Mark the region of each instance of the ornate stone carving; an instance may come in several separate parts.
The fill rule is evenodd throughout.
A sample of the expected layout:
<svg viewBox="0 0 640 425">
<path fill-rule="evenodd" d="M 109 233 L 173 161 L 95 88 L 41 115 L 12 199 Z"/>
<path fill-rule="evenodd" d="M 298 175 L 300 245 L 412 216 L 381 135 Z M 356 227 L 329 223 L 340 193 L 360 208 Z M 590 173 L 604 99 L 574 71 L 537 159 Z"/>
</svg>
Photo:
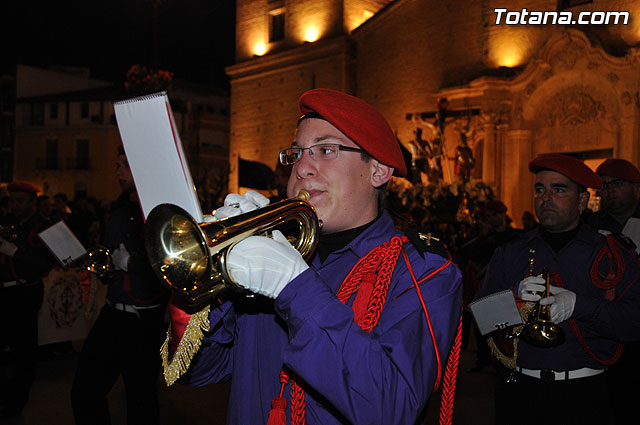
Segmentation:
<svg viewBox="0 0 640 425">
<path fill-rule="evenodd" d="M 601 119 L 605 116 L 606 111 L 604 105 L 599 101 L 593 98 L 588 89 L 574 86 L 559 91 L 541 111 L 538 116 L 538 121 L 544 126 L 575 125 Z"/>
<path fill-rule="evenodd" d="M 565 44 L 561 50 L 561 54 L 556 55 L 552 60 L 555 65 L 565 69 L 572 69 L 580 58 L 584 56 L 584 47 L 578 44 L 570 42 Z"/>
<path fill-rule="evenodd" d="M 537 87 L 536 83 L 532 81 L 526 86 L 525 91 L 526 96 L 530 96 L 536 89 Z"/>
</svg>

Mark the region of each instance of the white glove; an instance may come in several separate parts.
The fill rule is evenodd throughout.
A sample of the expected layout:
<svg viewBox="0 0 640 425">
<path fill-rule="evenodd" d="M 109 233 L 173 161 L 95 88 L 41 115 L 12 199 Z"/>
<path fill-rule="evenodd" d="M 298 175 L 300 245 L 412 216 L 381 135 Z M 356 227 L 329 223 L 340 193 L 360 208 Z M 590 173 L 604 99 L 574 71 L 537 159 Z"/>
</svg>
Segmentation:
<svg viewBox="0 0 640 425">
<path fill-rule="evenodd" d="M 10 257 L 14 257 L 13 256 L 18 249 L 18 247 L 14 244 L 0 237 L 0 253 L 1 253 Z"/>
<path fill-rule="evenodd" d="M 203 223 L 215 222 L 219 219 L 217 217 L 213 215 L 209 215 L 205 214 L 204 216 L 203 214 Z"/>
<path fill-rule="evenodd" d="M 546 288 L 545 283 L 545 279 L 540 276 L 529 276 L 522 280 L 519 284 L 518 291 L 518 295 L 522 300 L 527 301 L 537 302 L 541 298 L 540 294 L 544 292 Z"/>
<path fill-rule="evenodd" d="M 117 270 L 128 271 L 128 264 L 130 255 L 123 243 L 120 243 L 119 248 L 113 251 L 111 255 L 112 261 L 115 269 Z"/>
<path fill-rule="evenodd" d="M 253 292 L 272 298 L 276 298 L 284 287 L 292 280 L 309 267 L 306 263 L 299 252 L 289 243 L 282 233 L 275 230 L 272 239 L 264 236 L 252 236 L 243 240 L 233 247 L 228 255 L 227 264 L 230 275 L 237 283 Z"/>
<path fill-rule="evenodd" d="M 233 193 L 227 195 L 224 201 L 224 206 L 215 210 L 214 215 L 214 220 L 208 220 L 211 221 L 215 221 L 221 219 L 239 215 L 268 205 L 270 201 L 263 195 L 257 192 L 250 190 L 248 190 L 243 196 Z"/>
<path fill-rule="evenodd" d="M 551 285 L 548 291 L 553 295 L 540 300 L 540 305 L 550 305 L 550 314 L 552 322 L 558 324 L 570 318 L 574 309 L 576 301 L 576 295 L 574 292 L 558 287 Z"/>
</svg>

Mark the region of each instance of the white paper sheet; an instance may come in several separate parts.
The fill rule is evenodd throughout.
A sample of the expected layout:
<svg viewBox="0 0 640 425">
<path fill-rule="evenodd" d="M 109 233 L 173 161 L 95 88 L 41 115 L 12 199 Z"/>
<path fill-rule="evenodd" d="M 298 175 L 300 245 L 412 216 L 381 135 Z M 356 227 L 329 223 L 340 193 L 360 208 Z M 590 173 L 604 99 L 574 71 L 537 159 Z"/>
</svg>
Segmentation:
<svg viewBox="0 0 640 425">
<path fill-rule="evenodd" d="M 176 205 L 184 209 L 199 223 L 203 220 L 202 213 L 188 165 L 175 124 L 169 101 L 164 91 L 146 96 L 115 102 L 114 108 L 119 130 L 141 204 L 145 220 L 152 209 L 159 204 L 168 203 Z"/>
<path fill-rule="evenodd" d="M 64 221 L 60 221 L 39 233 L 40 237 L 62 266 L 69 266 L 77 259 L 85 255 L 87 251 L 82 244 L 68 227 Z"/>
<path fill-rule="evenodd" d="M 522 318 L 517 307 L 512 290 L 505 290 L 487 296 L 470 303 L 469 307 L 475 320 L 479 330 L 482 335 L 501 329 L 505 329 L 509 327 L 518 325 L 523 323 Z"/>
<path fill-rule="evenodd" d="M 640 219 L 632 217 L 627 220 L 627 221 L 621 233 L 627 236 L 633 241 L 636 246 L 636 252 L 640 254 Z"/>
</svg>

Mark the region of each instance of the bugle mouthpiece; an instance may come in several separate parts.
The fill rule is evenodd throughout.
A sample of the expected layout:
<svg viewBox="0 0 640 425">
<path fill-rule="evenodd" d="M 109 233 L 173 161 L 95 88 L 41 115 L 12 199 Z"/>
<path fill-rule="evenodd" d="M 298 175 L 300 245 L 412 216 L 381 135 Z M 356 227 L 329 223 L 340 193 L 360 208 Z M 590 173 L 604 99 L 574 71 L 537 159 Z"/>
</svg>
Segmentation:
<svg viewBox="0 0 640 425">
<path fill-rule="evenodd" d="M 310 200 L 310 196 L 309 192 L 304 189 L 301 189 L 296 197 L 296 198 L 301 200 L 308 201 Z"/>
</svg>

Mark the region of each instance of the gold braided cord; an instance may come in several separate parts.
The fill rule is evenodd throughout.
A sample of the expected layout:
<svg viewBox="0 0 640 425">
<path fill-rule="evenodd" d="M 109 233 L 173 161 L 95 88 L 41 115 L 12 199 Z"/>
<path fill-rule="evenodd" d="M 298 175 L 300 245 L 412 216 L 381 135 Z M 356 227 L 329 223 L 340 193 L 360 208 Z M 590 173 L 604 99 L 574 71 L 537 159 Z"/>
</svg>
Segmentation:
<svg viewBox="0 0 640 425">
<path fill-rule="evenodd" d="M 204 309 L 192 315 L 176 350 L 170 362 L 169 359 L 169 343 L 171 336 L 171 325 L 167 332 L 167 336 L 160 350 L 163 368 L 163 373 L 167 386 L 171 386 L 188 370 L 192 359 L 199 349 L 201 345 L 204 331 L 210 331 L 209 315 L 210 307 L 208 304 Z"/>
</svg>

